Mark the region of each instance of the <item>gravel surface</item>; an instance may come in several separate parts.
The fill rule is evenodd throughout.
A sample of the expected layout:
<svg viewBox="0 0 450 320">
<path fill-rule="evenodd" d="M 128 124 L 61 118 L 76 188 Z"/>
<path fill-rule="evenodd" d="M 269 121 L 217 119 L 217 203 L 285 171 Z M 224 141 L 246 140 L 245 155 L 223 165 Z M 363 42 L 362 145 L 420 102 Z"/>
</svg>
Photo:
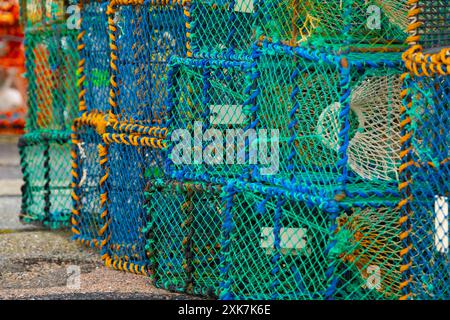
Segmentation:
<svg viewBox="0 0 450 320">
<path fill-rule="evenodd" d="M 18 196 L 0 196 L 0 233 L 10 232 L 16 230 L 24 230 L 35 229 L 34 226 L 22 224 L 19 219 L 20 205 L 21 198 Z M 2 182 L 0 179 L 0 185 Z"/>
<path fill-rule="evenodd" d="M 0 136 L 0 176 L 2 180 L 8 179 L 9 180 L 21 180 L 20 159 L 17 146 L 18 138 L 17 136 Z"/>
<path fill-rule="evenodd" d="M 1 250 L 0 263 L 0 299 L 42 299 L 46 300 L 59 299 L 178 299 L 193 298 L 172 293 L 153 287 L 148 277 L 112 270 L 102 266 L 98 253 L 74 242 L 69 239 L 69 234 L 65 232 L 45 231 L 25 231 L 21 232 L 0 234 L 0 246 Z M 79 279 L 73 272 L 80 272 Z"/>
</svg>

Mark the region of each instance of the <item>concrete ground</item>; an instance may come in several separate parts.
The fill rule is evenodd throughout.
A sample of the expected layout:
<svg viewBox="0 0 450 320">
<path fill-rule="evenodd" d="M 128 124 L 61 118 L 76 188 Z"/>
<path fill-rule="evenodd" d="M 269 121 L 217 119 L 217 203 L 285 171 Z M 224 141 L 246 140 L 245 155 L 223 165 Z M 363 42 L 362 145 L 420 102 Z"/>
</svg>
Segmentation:
<svg viewBox="0 0 450 320">
<path fill-rule="evenodd" d="M 65 231 L 49 231 L 32 226 L 22 225 L 19 220 L 18 215 L 20 208 L 20 188 L 22 184 L 17 145 L 17 137 L 11 136 L 0 136 L 0 299 L 101 299 L 192 299 L 189 297 L 154 288 L 147 277 L 108 269 L 101 264 L 99 254 L 70 240 L 70 233 Z"/>
</svg>

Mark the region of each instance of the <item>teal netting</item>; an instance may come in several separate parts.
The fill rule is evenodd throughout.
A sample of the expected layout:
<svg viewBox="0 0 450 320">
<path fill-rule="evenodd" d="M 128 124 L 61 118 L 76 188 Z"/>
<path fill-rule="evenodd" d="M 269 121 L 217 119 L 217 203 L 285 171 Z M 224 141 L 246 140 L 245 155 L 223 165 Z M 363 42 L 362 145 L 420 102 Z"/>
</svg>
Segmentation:
<svg viewBox="0 0 450 320">
<path fill-rule="evenodd" d="M 336 196 L 367 197 L 395 196 L 397 192 L 397 168 L 399 164 L 399 114 L 401 106 L 400 55 L 395 53 L 390 54 L 354 53 L 344 57 L 299 48 L 295 49 L 266 43 L 253 53 L 254 61 L 241 61 L 206 59 L 172 59 L 172 76 L 169 80 L 170 139 L 171 170 L 178 179 L 186 178 L 213 181 L 222 181 L 227 178 L 237 178 L 263 182 L 332 199 Z"/>
<path fill-rule="evenodd" d="M 400 56 L 396 54 L 353 53 L 346 56 L 337 56 L 299 48 L 292 50 L 268 44 L 263 46 L 258 65 L 259 74 L 256 118 L 258 122 L 257 128 L 276 129 L 279 133 L 279 170 L 271 175 L 261 175 L 262 165 L 253 174 L 257 180 L 269 182 L 273 184 L 291 186 L 303 192 L 312 193 L 331 198 L 344 192 L 348 196 L 353 197 L 369 195 L 395 194 L 399 156 L 399 114 L 401 105 Z"/>
<path fill-rule="evenodd" d="M 169 132 L 168 139 L 170 143 L 169 148 L 171 167 L 171 171 L 180 178 L 187 177 L 206 180 L 245 177 L 248 173 L 250 161 L 243 151 L 250 141 L 243 130 L 254 126 L 252 116 L 252 94 L 255 90 L 254 75 L 251 71 L 253 64 L 249 62 L 218 60 L 198 60 L 173 58 L 171 66 L 172 76 L 168 84 L 169 92 Z M 231 143 L 227 145 L 227 133 Z"/>
<path fill-rule="evenodd" d="M 147 240 L 148 273 L 156 286 L 174 291 L 194 294 L 218 296 L 223 299 L 396 299 L 399 295 L 401 255 L 401 245 L 397 210 L 393 209 L 395 202 L 378 202 L 369 207 L 360 207 L 356 205 L 338 210 L 333 202 L 325 203 L 318 200 L 312 201 L 300 193 L 292 193 L 285 190 L 238 182 L 231 182 L 226 186 L 215 185 L 199 182 L 181 182 L 161 180 L 150 180 L 146 189 L 146 206 L 148 223 L 145 229 Z"/>
<path fill-rule="evenodd" d="M 221 199 L 221 187 L 202 183 L 177 182 L 158 180 L 150 180 L 146 189 L 146 208 L 148 213 L 147 236 L 147 255 L 149 263 L 148 272 L 154 284 L 159 287 L 181 292 L 210 296 L 218 296 L 220 265 L 219 253 L 221 252 L 219 240 L 223 206 Z"/>
<path fill-rule="evenodd" d="M 253 0 L 199 0 L 197 1 L 190 1 L 188 10 L 189 14 L 188 22 L 190 27 L 188 30 L 190 34 L 189 39 L 190 50 L 196 55 L 200 54 L 216 52 L 227 52 L 231 53 L 238 52 L 249 52 L 251 45 L 255 40 L 253 28 L 255 19 Z"/>
<path fill-rule="evenodd" d="M 401 50 L 403 43 L 406 38 L 408 21 L 407 14 L 409 8 L 407 0 L 391 0 L 387 1 L 373 0 L 336 0 L 332 1 L 316 0 L 309 1 L 291 0 L 217 0 L 198 0 L 188 2 L 189 39 L 191 52 L 195 55 L 214 52 L 233 53 L 245 52 L 250 53 L 252 44 L 256 41 L 264 39 L 274 43 L 279 43 L 290 46 L 300 46 L 331 47 L 335 50 L 340 50 L 344 45 L 347 49 L 356 50 L 376 50 L 383 51 L 387 49 Z"/>
<path fill-rule="evenodd" d="M 39 224 L 52 228 L 65 227 L 69 225 L 69 219 L 71 211 L 71 187 L 70 146 L 68 142 L 70 141 L 70 132 L 41 131 L 28 133 L 21 137 L 19 141 L 19 147 L 24 184 L 22 187 L 22 204 L 20 217 L 23 222 Z"/>
<path fill-rule="evenodd" d="M 70 195 L 71 191 L 70 144 L 70 132 L 73 120 L 77 114 L 78 99 L 77 76 L 78 55 L 76 37 L 77 31 L 71 29 L 65 21 L 65 7 L 69 2 L 48 0 L 50 1 L 30 1 L 22 2 L 22 15 L 25 19 L 25 41 L 26 73 L 28 81 L 28 110 L 26 128 L 27 134 L 22 137 L 19 145 L 24 183 L 22 190 L 23 197 L 21 213 L 22 221 L 39 223 L 54 228 L 68 225 L 71 208 Z"/>
</svg>

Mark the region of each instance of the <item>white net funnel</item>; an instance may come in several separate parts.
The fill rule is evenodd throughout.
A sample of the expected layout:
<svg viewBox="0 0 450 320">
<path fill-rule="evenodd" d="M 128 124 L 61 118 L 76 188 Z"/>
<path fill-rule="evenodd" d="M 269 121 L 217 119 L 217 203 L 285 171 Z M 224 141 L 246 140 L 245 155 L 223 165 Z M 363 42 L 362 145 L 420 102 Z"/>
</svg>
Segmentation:
<svg viewBox="0 0 450 320">
<path fill-rule="evenodd" d="M 372 76 L 363 81 L 352 91 L 350 107 L 351 108 L 350 123 L 351 127 L 348 147 L 347 151 L 349 167 L 362 178 L 370 180 L 381 180 L 386 181 L 397 180 L 397 170 L 400 158 L 400 122 L 399 115 L 402 104 L 400 96 L 401 82 L 398 76 Z M 319 118 L 316 132 L 324 145 L 333 150 L 337 151 L 339 147 L 338 135 L 341 126 L 339 122 L 340 102 L 335 102 L 324 109 Z"/>
<path fill-rule="evenodd" d="M 406 0 L 374 0 L 372 5 L 378 6 L 382 11 L 382 12 L 388 16 L 390 22 L 396 25 L 406 32 L 409 22 L 407 13 L 409 12 L 410 6 Z"/>
</svg>

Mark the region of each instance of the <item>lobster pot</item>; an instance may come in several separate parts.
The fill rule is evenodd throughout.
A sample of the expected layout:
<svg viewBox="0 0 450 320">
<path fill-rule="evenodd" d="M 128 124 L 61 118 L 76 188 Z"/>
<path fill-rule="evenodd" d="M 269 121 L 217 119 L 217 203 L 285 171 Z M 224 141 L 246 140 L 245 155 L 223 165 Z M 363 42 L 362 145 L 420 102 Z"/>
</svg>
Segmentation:
<svg viewBox="0 0 450 320">
<path fill-rule="evenodd" d="M 208 180 L 234 178 L 248 176 L 251 164 L 256 164 L 256 152 L 250 157 L 250 148 L 256 141 L 253 123 L 255 110 L 251 96 L 256 89 L 254 79 L 251 72 L 252 62 L 209 59 L 172 58 L 173 62 L 169 84 L 170 89 L 168 102 L 170 119 L 168 136 L 171 170 L 177 176 L 184 176 L 194 180 L 199 179 Z"/>
<path fill-rule="evenodd" d="M 331 199 L 338 194 L 345 194 L 350 197 L 391 195 L 396 194 L 397 168 L 399 161 L 399 115 L 401 104 L 400 58 L 398 54 L 351 54 L 346 58 L 299 48 L 291 49 L 285 47 L 267 44 L 262 46 L 258 69 L 259 73 L 256 117 L 259 121 L 258 128 L 269 130 L 267 150 L 271 150 L 271 156 L 278 154 L 279 162 L 275 157 L 265 164 L 258 165 L 253 173 L 255 179 L 277 185 L 281 185 L 307 193 L 320 194 Z"/>
<path fill-rule="evenodd" d="M 107 10 L 106 2 L 83 0 L 80 4 L 81 25 L 80 23 L 82 37 L 78 40 L 79 44 L 82 48 L 79 51 L 80 58 L 84 61 L 82 70 L 83 80 L 81 86 L 85 92 L 81 99 L 83 102 L 86 111 L 90 112 L 96 110 L 107 113 L 110 107 L 108 102 L 109 96 L 110 67 L 109 64 L 109 48 L 108 25 L 106 10 Z"/>
<path fill-rule="evenodd" d="M 146 239 L 143 230 L 147 224 L 147 215 L 144 206 L 144 191 L 147 179 L 163 177 L 163 169 L 164 161 L 163 152 L 159 149 L 152 148 L 148 143 L 147 137 L 120 133 L 108 133 L 103 135 L 103 143 L 99 150 L 100 159 L 102 166 L 100 186 L 100 197 L 106 200 L 102 202 L 101 213 L 103 224 L 98 233 L 105 242 L 103 249 L 103 257 L 108 265 L 116 269 L 145 274 L 147 260 L 145 256 L 145 249 Z"/>
<path fill-rule="evenodd" d="M 220 291 L 222 299 L 293 299 L 297 300 L 338 299 L 395 299 L 398 293 L 400 258 L 399 230 L 396 223 L 398 219 L 394 210 L 380 203 L 380 209 L 351 206 L 344 208 L 336 208 L 333 203 L 312 203 L 310 199 L 300 194 L 287 194 L 283 191 L 268 188 L 262 193 L 245 186 L 229 188 L 227 211 L 224 215 L 221 240 L 223 244 L 221 251 L 223 262 Z M 375 274 L 376 281 L 370 277 Z"/>
<path fill-rule="evenodd" d="M 199 0 L 190 2 L 188 9 L 189 15 L 187 18 L 189 22 L 189 41 L 191 52 L 195 55 L 199 55 L 216 52 L 250 53 L 252 44 L 255 40 L 254 26 L 256 10 L 256 7 L 253 0 Z"/>
<path fill-rule="evenodd" d="M 25 39 L 26 70 L 28 82 L 28 120 L 26 126 L 27 131 L 46 129 L 57 130 L 69 130 L 73 120 L 77 116 L 78 98 L 77 79 L 76 73 L 78 61 L 78 55 L 76 37 L 76 30 L 69 30 L 65 23 L 40 28 L 36 27 L 26 30 Z"/>
<path fill-rule="evenodd" d="M 448 182 L 450 175 L 449 148 L 450 140 L 449 130 L 450 124 L 448 107 L 450 100 L 450 80 L 448 75 L 430 72 L 429 76 L 412 76 L 406 78 L 405 86 L 408 93 L 404 103 L 407 108 L 404 119 L 410 121 L 409 125 L 405 127 L 405 132 L 410 134 L 411 138 L 405 142 L 403 149 L 409 151 L 402 160 L 401 173 L 402 181 L 411 181 L 408 185 L 402 189 L 404 215 L 408 218 L 403 225 L 404 231 L 410 230 L 409 237 L 405 239 L 405 248 L 408 244 L 411 248 L 406 256 L 405 264 L 412 260 L 412 266 L 405 271 L 405 281 L 410 278 L 409 285 L 405 287 L 404 294 L 413 299 L 448 299 L 450 295 L 450 287 L 448 279 L 450 278 L 449 233 L 449 197 L 450 191 Z"/>
<path fill-rule="evenodd" d="M 186 34 L 183 8 L 179 2 L 168 3 L 155 5 L 148 3 L 137 5 L 117 5 L 112 7 L 110 17 L 113 21 L 110 29 L 110 34 L 115 40 L 115 46 L 110 55 L 117 56 L 110 61 L 118 68 L 112 68 L 113 80 L 112 84 L 116 97 L 117 106 L 112 108 L 112 112 L 121 120 L 133 121 L 143 125 L 152 125 L 165 123 L 167 119 L 166 103 L 167 93 L 166 83 L 169 58 L 173 55 L 184 56 L 186 51 Z"/>
<path fill-rule="evenodd" d="M 37 132 L 28 133 L 21 137 L 19 141 L 19 148 L 21 159 L 21 167 L 23 175 L 24 183 L 22 187 L 22 204 L 20 217 L 23 222 L 36 224 L 51 228 L 57 228 L 69 226 L 69 219 L 71 211 L 71 200 L 70 196 L 71 192 L 70 157 L 70 132 L 52 131 L 41 131 Z"/>
<path fill-rule="evenodd" d="M 82 123 L 75 121 L 74 139 L 72 139 L 73 158 L 73 162 L 72 166 L 75 173 L 72 173 L 73 177 L 73 202 L 74 210 L 71 222 L 74 239 L 90 246 L 100 247 L 101 241 L 101 237 L 99 231 L 103 225 L 103 220 L 101 216 L 100 187 L 100 181 L 102 169 L 100 163 L 99 151 L 98 146 L 103 142 L 102 137 L 96 125 L 89 123 Z"/>
<path fill-rule="evenodd" d="M 408 15 L 409 6 L 406 0 L 392 0 L 386 1 L 374 0 L 332 1 L 314 0 L 310 1 L 290 0 L 275 1 L 275 0 L 257 1 L 258 13 L 257 28 L 259 38 L 263 37 L 272 42 L 279 42 L 291 46 L 308 45 L 332 47 L 336 49 L 344 44 L 350 45 L 353 50 L 384 49 L 401 45 L 407 36 Z"/>
<path fill-rule="evenodd" d="M 169 290 L 205 296 L 214 297 L 218 295 L 220 266 L 219 254 L 221 246 L 219 242 L 223 207 L 219 186 L 195 182 L 181 182 L 156 180 L 149 182 L 146 193 L 148 218 L 147 231 L 147 254 L 149 266 L 149 272 L 155 286 Z"/>
</svg>

